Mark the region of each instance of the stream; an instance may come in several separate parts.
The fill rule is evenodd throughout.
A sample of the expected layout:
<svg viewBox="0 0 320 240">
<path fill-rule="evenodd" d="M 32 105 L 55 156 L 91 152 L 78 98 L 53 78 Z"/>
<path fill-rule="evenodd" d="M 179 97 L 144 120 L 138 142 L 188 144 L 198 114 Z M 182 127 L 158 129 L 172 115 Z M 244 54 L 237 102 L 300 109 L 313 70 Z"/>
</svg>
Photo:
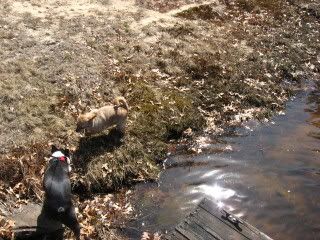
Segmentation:
<svg viewBox="0 0 320 240">
<path fill-rule="evenodd" d="M 193 155 L 186 155 L 170 156 L 165 163 L 167 167 L 162 173 L 158 183 L 138 184 L 133 191 L 133 202 L 138 214 L 137 220 L 132 221 L 125 230 L 130 239 L 140 239 L 142 232 L 146 231 L 153 233 L 157 231 L 163 233 L 171 230 L 191 212 L 204 197 L 211 199 L 219 206 L 242 218 L 274 239 L 320 239 L 320 114 L 320 83 L 299 91 L 287 104 L 285 112 L 276 116 L 266 123 L 251 121 L 232 131 L 226 136 L 219 137 L 217 141 L 207 141 L 205 147 L 211 151 Z"/>
</svg>

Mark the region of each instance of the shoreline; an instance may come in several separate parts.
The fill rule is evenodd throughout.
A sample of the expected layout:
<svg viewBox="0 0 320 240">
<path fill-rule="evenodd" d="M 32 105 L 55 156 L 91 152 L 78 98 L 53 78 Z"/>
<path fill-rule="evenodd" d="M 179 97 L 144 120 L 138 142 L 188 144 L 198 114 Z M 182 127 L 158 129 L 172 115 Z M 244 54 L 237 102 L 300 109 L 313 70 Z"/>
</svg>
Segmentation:
<svg viewBox="0 0 320 240">
<path fill-rule="evenodd" d="M 172 143 L 178 143 L 187 139 L 191 142 L 201 133 L 216 134 L 228 126 L 234 126 L 251 119 L 268 119 L 277 111 L 281 111 L 296 86 L 300 86 L 307 78 L 318 77 L 320 70 L 319 41 L 320 37 L 319 6 L 311 0 L 304 3 L 276 1 L 269 5 L 260 0 L 209 1 L 204 4 L 200 1 L 193 1 L 191 5 L 168 5 L 163 1 L 158 5 L 151 1 L 79 1 L 42 3 L 7 0 L 0 4 L 0 12 L 3 16 L 0 32 L 1 60 L 4 64 L 0 68 L 1 84 L 1 137 L 0 182 L 2 201 L 25 202 L 42 200 L 41 176 L 51 142 L 69 148 L 74 152 L 73 190 L 80 198 L 88 199 L 95 194 L 113 192 L 136 183 L 157 179 L 160 169 L 158 165 L 165 157 Z M 74 132 L 76 115 L 81 112 L 107 104 L 116 95 L 122 95 L 127 99 L 130 109 L 125 138 L 120 140 L 112 130 L 86 139 Z M 84 217 L 82 221 L 91 226 Z"/>
</svg>

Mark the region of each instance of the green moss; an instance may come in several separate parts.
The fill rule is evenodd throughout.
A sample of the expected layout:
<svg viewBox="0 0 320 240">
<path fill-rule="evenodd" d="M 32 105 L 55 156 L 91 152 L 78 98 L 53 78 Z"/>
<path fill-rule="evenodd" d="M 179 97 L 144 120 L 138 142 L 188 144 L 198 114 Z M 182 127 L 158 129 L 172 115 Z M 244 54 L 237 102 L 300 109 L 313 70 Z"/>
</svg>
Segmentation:
<svg viewBox="0 0 320 240">
<path fill-rule="evenodd" d="M 176 14 L 177 17 L 180 17 L 192 20 L 200 19 L 204 20 L 208 20 L 221 19 L 220 15 L 210 6 L 212 5 L 199 5 L 201 6 L 194 7 Z"/>
<path fill-rule="evenodd" d="M 124 144 L 106 154 L 101 155 L 89 163 L 86 175 L 85 176 L 87 183 L 88 190 L 95 192 L 104 192 L 108 190 L 117 189 L 136 181 L 155 179 L 158 173 L 158 170 L 152 157 L 153 155 L 147 151 L 139 139 L 129 137 L 125 137 Z"/>
<path fill-rule="evenodd" d="M 193 98 L 189 95 L 180 92 L 176 90 L 163 88 L 159 89 L 156 89 L 142 82 L 132 84 L 132 91 L 130 95 L 130 103 L 136 104 L 138 99 L 139 107 L 135 109 L 134 114 L 135 120 L 129 131 L 135 136 L 153 139 L 157 139 L 159 141 L 165 141 L 171 138 L 178 138 L 185 129 L 190 128 L 196 130 L 200 130 L 204 125 L 204 120 L 199 113 L 193 103 Z"/>
<path fill-rule="evenodd" d="M 126 135 L 122 143 L 115 144 L 113 136 L 97 137 L 86 140 L 79 147 L 78 155 L 81 156 L 82 168 L 86 169 L 85 180 L 91 191 L 103 191 L 120 187 L 124 184 L 129 184 L 137 180 L 152 179 L 157 177 L 159 170 L 156 165 L 158 161 L 164 158 L 166 152 L 168 140 L 181 138 L 182 132 L 188 128 L 195 130 L 201 130 L 205 125 L 204 119 L 193 104 L 192 97 L 176 90 L 163 88 L 159 89 L 145 81 L 138 80 L 129 84 L 125 82 L 121 83 L 119 87 L 123 84 L 130 90 L 127 94 L 126 98 L 130 104 L 130 122 L 127 127 Z M 87 167 L 83 167 L 87 161 L 88 163 Z M 93 160 L 89 158 L 93 156 Z"/>
<path fill-rule="evenodd" d="M 262 9 L 267 10 L 274 14 L 276 16 L 278 16 L 280 13 L 282 9 L 284 2 L 285 1 L 277 0 L 236 0 L 236 5 L 241 9 L 246 11 L 251 12 L 256 9 Z"/>
<path fill-rule="evenodd" d="M 262 96 L 257 95 L 253 94 L 250 94 L 246 96 L 244 100 L 246 104 L 246 105 L 256 107 L 261 107 L 266 106 L 266 102 L 264 97 Z"/>
<path fill-rule="evenodd" d="M 183 131 L 190 128 L 196 131 L 202 130 L 205 125 L 205 121 L 201 115 L 198 111 L 195 104 L 194 105 L 190 95 L 182 94 L 176 91 L 172 91 L 167 93 L 168 99 L 165 103 L 164 111 L 168 112 L 170 113 L 172 111 L 176 114 L 167 120 L 165 125 L 166 127 L 165 139 L 177 139 L 181 137 Z M 171 103 L 174 103 L 174 105 L 170 106 Z"/>
</svg>

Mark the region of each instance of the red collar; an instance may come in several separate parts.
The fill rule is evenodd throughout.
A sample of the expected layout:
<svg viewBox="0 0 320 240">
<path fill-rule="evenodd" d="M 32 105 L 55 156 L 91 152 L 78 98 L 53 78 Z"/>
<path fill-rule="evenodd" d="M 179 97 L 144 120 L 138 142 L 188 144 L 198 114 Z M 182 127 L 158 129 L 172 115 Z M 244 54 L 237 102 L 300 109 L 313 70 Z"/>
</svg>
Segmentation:
<svg viewBox="0 0 320 240">
<path fill-rule="evenodd" d="M 58 160 L 61 161 L 65 162 L 66 161 L 66 157 L 64 156 L 58 157 Z"/>
</svg>

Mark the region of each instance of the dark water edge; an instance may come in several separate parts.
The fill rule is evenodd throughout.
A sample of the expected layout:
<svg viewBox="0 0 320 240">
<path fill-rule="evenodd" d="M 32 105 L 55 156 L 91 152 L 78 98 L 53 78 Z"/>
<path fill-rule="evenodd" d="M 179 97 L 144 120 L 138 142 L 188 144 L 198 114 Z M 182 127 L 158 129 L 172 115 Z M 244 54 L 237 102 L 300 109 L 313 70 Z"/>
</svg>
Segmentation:
<svg viewBox="0 0 320 240">
<path fill-rule="evenodd" d="M 203 197 L 210 198 L 219 206 L 246 220 L 274 239 L 320 239 L 320 127 L 320 97 L 319 85 L 315 84 L 298 93 L 287 105 L 285 114 L 279 114 L 270 121 L 262 124 L 254 121 L 248 122 L 243 127 L 235 129 L 229 136 L 221 138 L 218 145 L 205 140 L 203 146 L 208 149 L 222 149 L 213 153 L 207 154 L 171 156 L 166 162 L 166 166 L 172 164 L 177 167 L 168 168 L 162 172 L 158 183 L 141 184 L 136 186 L 134 190 L 134 204 L 138 214 L 137 220 L 131 222 L 125 230 L 126 235 L 131 239 L 140 239 L 142 232 L 164 232 L 169 231 L 194 209 Z M 187 162 L 195 164 L 182 164 Z"/>
</svg>

